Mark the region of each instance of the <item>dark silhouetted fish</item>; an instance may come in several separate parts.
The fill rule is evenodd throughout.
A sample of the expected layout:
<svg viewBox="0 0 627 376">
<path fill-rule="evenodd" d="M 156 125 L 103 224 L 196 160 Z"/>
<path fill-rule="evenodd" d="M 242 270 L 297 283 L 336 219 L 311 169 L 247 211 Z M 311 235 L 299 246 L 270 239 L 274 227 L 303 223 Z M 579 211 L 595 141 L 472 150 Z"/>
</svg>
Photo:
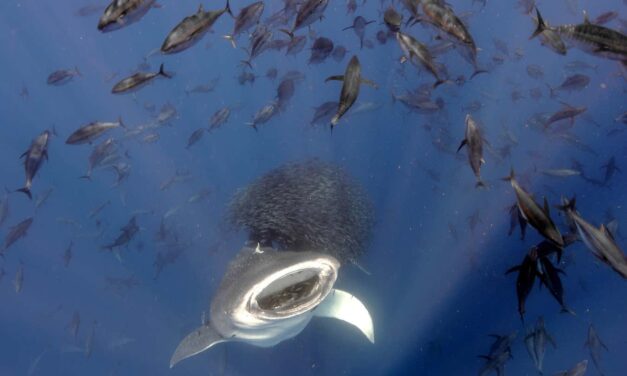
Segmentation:
<svg viewBox="0 0 627 376">
<path fill-rule="evenodd" d="M 122 28 L 138 21 L 153 7 L 161 7 L 156 2 L 156 0 L 113 0 L 105 10 L 98 23 L 97 29 L 103 32 L 108 32 Z"/>
<path fill-rule="evenodd" d="M 344 58 L 347 52 L 347 50 L 344 46 L 338 45 L 336 45 L 333 50 L 331 54 L 332 58 L 337 62 L 341 62 Z"/>
<path fill-rule="evenodd" d="M 80 72 L 76 66 L 73 70 L 65 69 L 55 71 L 50 74 L 47 79 L 47 85 L 60 86 L 69 83 L 74 77 L 78 76 L 82 76 Z"/>
<path fill-rule="evenodd" d="M 204 134 L 206 130 L 205 128 L 198 128 L 189 136 L 187 144 L 186 149 L 188 149 L 200 140 Z"/>
<path fill-rule="evenodd" d="M 165 72 L 163 63 L 161 64 L 158 72 L 138 72 L 129 77 L 125 78 L 114 85 L 111 92 L 114 94 L 119 94 L 135 92 L 148 84 L 157 77 L 161 76 L 167 78 L 172 78 L 171 74 Z"/>
<path fill-rule="evenodd" d="M 73 241 L 71 241 L 67 248 L 65 250 L 63 256 L 64 267 L 68 267 L 72 258 L 72 255 Z"/>
<path fill-rule="evenodd" d="M 198 10 L 195 14 L 186 17 L 169 32 L 161 47 L 161 52 L 165 54 L 171 54 L 180 52 L 196 44 L 207 32 L 220 17 L 226 12 L 233 16 L 229 4 L 229 0 L 227 0 L 225 8 L 220 10 L 212 11 L 204 11 L 202 4 L 199 6 Z"/>
<path fill-rule="evenodd" d="M 601 14 L 594 19 L 591 23 L 594 24 L 599 25 L 603 25 L 612 21 L 618 17 L 619 16 L 618 12 L 614 11 L 608 11 Z"/>
<path fill-rule="evenodd" d="M 7 218 L 9 214 L 9 193 L 11 192 L 5 189 L 5 193 L 0 201 L 0 227 L 3 225 Z"/>
<path fill-rule="evenodd" d="M 365 27 L 369 24 L 374 22 L 376 21 L 367 21 L 364 17 L 360 16 L 356 16 L 354 20 L 352 25 L 344 28 L 343 30 L 353 29 L 355 33 L 358 37 L 360 41 L 360 49 L 363 48 L 364 42 L 365 31 Z"/>
<path fill-rule="evenodd" d="M 91 174 L 94 169 L 104 164 L 105 161 L 115 155 L 117 150 L 116 145 L 113 138 L 108 138 L 94 148 L 88 159 L 88 168 L 85 174 L 81 178 L 91 180 Z"/>
<path fill-rule="evenodd" d="M 314 108 L 315 110 L 314 115 L 311 121 L 310 120 L 310 125 L 323 124 L 325 125 L 329 123 L 331 119 L 336 112 L 338 107 L 338 102 L 334 101 L 328 101 Z"/>
<path fill-rule="evenodd" d="M 504 180 L 509 182 L 514 189 L 517 199 L 518 208 L 525 220 L 543 236 L 557 245 L 561 247 L 565 244 L 559 231 L 550 217 L 550 212 L 548 204 L 545 196 L 544 203 L 544 208 L 542 208 L 534 201 L 533 197 L 522 188 L 515 179 L 514 171 L 512 169 L 509 176 L 503 179 Z"/>
<path fill-rule="evenodd" d="M 573 126 L 575 118 L 580 115 L 587 111 L 587 107 L 574 107 L 566 103 L 562 102 L 565 107 L 564 107 L 553 114 L 544 122 L 544 129 L 547 129 L 553 124 L 560 121 L 569 119 L 571 127 Z"/>
<path fill-rule="evenodd" d="M 524 322 L 525 303 L 534 285 L 537 275 L 537 252 L 535 248 L 532 248 L 524 258 L 522 263 L 507 270 L 505 274 L 508 274 L 516 271 L 518 274 L 516 283 L 516 287 L 518 302 L 518 311 L 522 321 Z"/>
<path fill-rule="evenodd" d="M 347 112 L 357 99 L 361 83 L 376 88 L 379 87 L 373 82 L 361 77 L 361 67 L 357 56 L 353 56 L 349 62 L 344 75 L 328 77 L 325 82 L 332 80 L 343 81 L 343 85 L 341 90 L 338 108 L 336 115 L 331 120 L 331 129 L 338 123 L 340 118 Z"/>
<path fill-rule="evenodd" d="M 111 129 L 117 128 L 121 126 L 125 127 L 120 117 L 117 122 L 92 122 L 79 128 L 68 137 L 65 143 L 71 145 L 76 145 L 88 143 L 90 144 L 99 137 L 106 132 Z"/>
<path fill-rule="evenodd" d="M 465 123 L 466 127 L 465 132 L 465 137 L 460 144 L 457 150 L 458 152 L 465 146 L 467 146 L 468 152 L 468 161 L 477 179 L 476 187 L 485 187 L 485 183 L 481 179 L 480 173 L 481 165 L 485 163 L 483 156 L 483 140 L 481 132 L 476 123 L 468 113 L 465 119 Z"/>
<path fill-rule="evenodd" d="M 237 16 L 235 18 L 234 28 L 231 34 L 226 35 L 225 38 L 231 42 L 233 48 L 236 48 L 235 40 L 241 33 L 246 31 L 259 22 L 260 17 L 263 13 L 265 7 L 263 1 L 257 1 L 241 9 Z"/>
<path fill-rule="evenodd" d="M 311 54 L 309 59 L 308 64 L 319 64 L 323 62 L 332 52 L 334 48 L 334 44 L 330 39 L 323 37 L 318 37 L 314 42 L 311 48 Z"/>
<path fill-rule="evenodd" d="M 26 179 L 25 186 L 17 191 L 25 193 L 32 200 L 31 188 L 32 186 L 32 181 L 40 168 L 44 159 L 48 160 L 48 154 L 47 147 L 50 135 L 50 132 L 46 130 L 36 138 L 32 142 L 28 150 L 21 155 L 21 158 L 24 158 L 24 164 Z"/>
<path fill-rule="evenodd" d="M 575 315 L 569 308 L 567 308 L 564 302 L 564 290 L 559 274 L 564 272 L 560 269 L 555 267 L 548 257 L 538 257 L 537 269 L 540 282 L 545 285 L 553 297 L 555 298 L 562 308 L 562 312 L 567 312 Z"/>
<path fill-rule="evenodd" d="M 383 19 L 385 24 L 391 32 L 396 32 L 400 31 L 400 29 L 402 22 L 402 15 L 397 12 L 393 6 L 390 6 L 385 10 Z"/>
<path fill-rule="evenodd" d="M 618 172 L 623 172 L 617 167 L 614 155 L 608 160 L 609 161 L 600 168 L 605 169 L 605 173 L 603 183 L 607 186 L 612 178 L 615 174 L 618 170 Z"/>
<path fill-rule="evenodd" d="M 596 368 L 598 372 L 602 375 L 604 374 L 602 370 L 601 363 L 601 350 L 604 349 L 607 351 L 610 351 L 607 347 L 602 341 L 598 335 L 592 324 L 589 327 L 587 339 L 584 345 L 589 349 L 590 355 Z"/>
<path fill-rule="evenodd" d="M 531 78 L 537 79 L 541 79 L 544 77 L 544 73 L 542 67 L 538 65 L 534 64 L 531 64 L 527 66 L 526 70 L 528 74 Z"/>
<path fill-rule="evenodd" d="M 252 70 L 253 68 L 251 62 L 255 58 L 267 49 L 269 44 L 272 39 L 273 34 L 271 30 L 263 24 L 259 24 L 250 37 L 250 47 L 248 51 L 249 55 L 247 60 L 243 60 L 242 63 L 247 64 Z"/>
<path fill-rule="evenodd" d="M 211 130 L 217 129 L 228 121 L 231 111 L 232 110 L 228 107 L 224 107 L 216 111 L 209 120 L 209 130 L 207 131 L 213 131 Z"/>
<path fill-rule="evenodd" d="M 134 215 L 125 226 L 121 228 L 121 234 L 116 238 L 114 242 L 101 248 L 112 251 L 117 247 L 123 246 L 128 244 L 139 231 L 139 227 L 136 223 L 136 218 Z"/>
<path fill-rule="evenodd" d="M 504 366 L 507 361 L 512 358 L 511 351 L 504 351 L 492 357 L 486 356 L 478 356 L 481 358 L 485 359 L 486 362 L 479 372 L 479 376 L 486 376 L 491 373 L 495 372 L 497 376 L 501 376 L 505 374 Z"/>
<path fill-rule="evenodd" d="M 302 51 L 304 48 L 306 44 L 307 38 L 306 36 L 296 36 L 292 38 L 291 38 L 287 48 L 286 55 L 295 55 Z"/>
<path fill-rule="evenodd" d="M 550 93 L 551 97 L 557 97 L 556 92 L 559 91 L 567 91 L 565 92 L 580 91 L 587 87 L 590 82 L 590 77 L 582 74 L 575 74 L 568 77 L 558 86 L 553 88 L 554 87 L 549 86 Z"/>
<path fill-rule="evenodd" d="M 195 94 L 203 94 L 208 93 L 214 91 L 217 86 L 219 82 L 219 78 L 216 78 L 205 84 L 200 84 L 190 88 L 186 88 L 185 91 L 186 95 Z"/>
<path fill-rule="evenodd" d="M 15 225 L 9 228 L 8 232 L 5 237 L 4 244 L 0 252 L 0 256 L 4 257 L 3 256 L 7 249 L 17 241 L 27 235 L 27 232 L 31 226 L 33 222 L 33 217 L 26 219 Z"/>
<path fill-rule="evenodd" d="M 521 240 L 524 240 L 526 233 L 527 222 L 523 216 L 518 208 L 517 201 L 509 208 L 510 220 L 510 227 L 508 231 L 508 237 L 512 234 L 517 225 L 519 226 L 521 234 Z"/>
</svg>

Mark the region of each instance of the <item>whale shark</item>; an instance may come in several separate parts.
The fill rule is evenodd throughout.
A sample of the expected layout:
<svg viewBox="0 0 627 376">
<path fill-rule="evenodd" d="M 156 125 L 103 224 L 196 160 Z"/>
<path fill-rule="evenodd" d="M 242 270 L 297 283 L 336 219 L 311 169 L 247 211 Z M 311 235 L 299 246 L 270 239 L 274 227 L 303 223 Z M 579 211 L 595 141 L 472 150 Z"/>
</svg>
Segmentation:
<svg viewBox="0 0 627 376">
<path fill-rule="evenodd" d="M 245 245 L 230 264 L 211 302 L 208 322 L 195 329 L 181 341 L 170 360 L 170 367 L 185 359 L 207 350 L 217 344 L 228 341 L 239 341 L 261 347 L 271 347 L 300 333 L 308 324 L 313 317 L 324 317 L 338 319 L 354 326 L 362 332 L 370 342 L 374 343 L 374 329 L 372 319 L 365 305 L 350 293 L 333 288 L 337 278 L 340 264 L 337 259 L 329 255 L 313 251 L 278 251 L 272 248 L 257 245 L 256 249 Z"/>
</svg>

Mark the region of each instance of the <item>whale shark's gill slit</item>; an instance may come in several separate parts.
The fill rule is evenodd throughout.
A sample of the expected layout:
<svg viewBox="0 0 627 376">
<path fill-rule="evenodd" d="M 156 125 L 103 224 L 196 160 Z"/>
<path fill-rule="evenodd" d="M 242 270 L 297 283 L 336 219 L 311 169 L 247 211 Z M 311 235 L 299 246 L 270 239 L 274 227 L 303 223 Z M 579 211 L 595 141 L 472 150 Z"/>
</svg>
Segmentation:
<svg viewBox="0 0 627 376">
<path fill-rule="evenodd" d="M 311 295 L 317 291 L 320 284 L 320 277 L 316 274 L 302 281 L 293 283 L 277 291 L 273 286 L 275 284 L 284 284 L 284 279 L 294 277 L 294 275 L 289 276 L 275 282 L 266 288 L 257 298 L 258 305 L 261 309 L 270 311 L 285 310 L 290 310 L 310 300 Z"/>
</svg>

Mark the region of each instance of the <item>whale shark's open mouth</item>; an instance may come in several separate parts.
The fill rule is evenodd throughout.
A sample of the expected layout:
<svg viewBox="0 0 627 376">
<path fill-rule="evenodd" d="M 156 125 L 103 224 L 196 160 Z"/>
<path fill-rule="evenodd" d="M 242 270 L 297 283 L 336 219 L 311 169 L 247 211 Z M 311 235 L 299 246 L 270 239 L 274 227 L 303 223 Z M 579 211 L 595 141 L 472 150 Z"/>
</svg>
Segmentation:
<svg viewBox="0 0 627 376">
<path fill-rule="evenodd" d="M 206 350 L 218 343 L 226 341 L 240 341 L 261 347 L 273 346 L 300 333 L 314 316 L 343 320 L 359 329 L 370 341 L 374 343 L 374 334 L 372 320 L 365 306 L 356 298 L 349 293 L 333 288 L 337 278 L 340 264 L 334 257 L 315 252 L 295 252 L 245 247 L 230 265 L 224 278 L 212 300 L 210 323 L 199 327 L 182 340 L 171 359 L 170 367 L 182 360 Z"/>
</svg>

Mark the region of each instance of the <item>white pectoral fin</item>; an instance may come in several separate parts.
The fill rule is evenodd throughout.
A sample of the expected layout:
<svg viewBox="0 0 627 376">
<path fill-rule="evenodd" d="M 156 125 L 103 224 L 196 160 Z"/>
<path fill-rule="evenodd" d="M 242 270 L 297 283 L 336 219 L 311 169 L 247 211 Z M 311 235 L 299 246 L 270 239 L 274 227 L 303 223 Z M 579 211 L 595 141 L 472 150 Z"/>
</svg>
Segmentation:
<svg viewBox="0 0 627 376">
<path fill-rule="evenodd" d="M 341 290 L 333 289 L 327 296 L 322 303 L 317 306 L 314 312 L 314 316 L 333 318 L 344 321 L 356 327 L 368 338 L 370 342 L 375 343 L 374 332 L 372 319 L 367 309 L 361 301 L 349 293 Z"/>
<path fill-rule="evenodd" d="M 214 328 L 209 325 L 203 325 L 192 332 L 183 339 L 179 344 L 171 358 L 170 363 L 170 368 L 171 368 L 180 361 L 204 351 L 216 344 L 226 341 L 220 334 L 216 332 Z"/>
</svg>

